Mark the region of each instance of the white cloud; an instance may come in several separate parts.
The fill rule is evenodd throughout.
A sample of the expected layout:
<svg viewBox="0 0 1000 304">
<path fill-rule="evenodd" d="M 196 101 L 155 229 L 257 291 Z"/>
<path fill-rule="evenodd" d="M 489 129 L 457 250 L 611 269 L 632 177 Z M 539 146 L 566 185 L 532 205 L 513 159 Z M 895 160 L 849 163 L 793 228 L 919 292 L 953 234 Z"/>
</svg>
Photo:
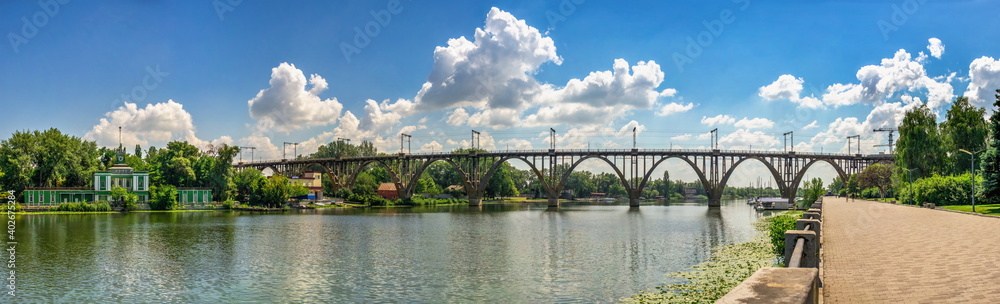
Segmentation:
<svg viewBox="0 0 1000 304">
<path fill-rule="evenodd" d="M 508 150 L 530 150 L 534 148 L 530 141 L 523 139 L 510 138 L 510 139 L 501 140 L 497 143 L 499 144 L 498 148 L 502 148 Z"/>
<path fill-rule="evenodd" d="M 633 134 L 633 130 L 635 130 L 635 133 L 638 137 L 646 128 L 646 127 L 634 120 L 633 120 L 628 123 L 620 128 L 615 135 L 618 138 L 622 138 L 631 137 Z"/>
<path fill-rule="evenodd" d="M 431 142 L 424 144 L 419 150 L 422 152 L 443 152 L 443 145 L 442 145 L 436 141 L 431 141 Z"/>
<path fill-rule="evenodd" d="M 446 47 L 437 47 L 434 52 L 435 62 L 427 81 L 422 87 L 415 98 L 417 106 L 426 110 L 442 109 L 460 106 L 503 108 L 521 108 L 540 91 L 541 85 L 531 76 L 543 63 L 550 62 L 561 64 L 562 60 L 556 53 L 556 48 L 552 39 L 544 36 L 535 28 L 527 25 L 525 21 L 517 19 L 509 13 L 494 7 L 488 13 L 484 28 L 477 28 L 472 41 L 467 40 L 465 36 L 449 40 Z"/>
<path fill-rule="evenodd" d="M 929 44 L 927 48 L 930 52 L 931 56 L 935 57 L 939 60 L 945 51 L 945 45 L 943 45 L 941 40 L 937 38 L 929 38 L 928 40 Z"/>
<path fill-rule="evenodd" d="M 693 103 L 682 104 L 678 103 L 668 103 L 659 108 L 655 115 L 658 116 L 666 116 L 674 114 L 686 112 L 690 110 L 694 107 Z"/>
<path fill-rule="evenodd" d="M 689 140 L 693 138 L 693 135 L 691 134 L 684 134 L 682 135 L 674 136 L 669 139 L 673 140 L 680 141 L 685 141 Z"/>
<path fill-rule="evenodd" d="M 807 125 L 802 128 L 803 131 L 815 128 L 819 127 L 818 126 L 818 121 L 814 120 L 814 121 Z"/>
<path fill-rule="evenodd" d="M 119 132 L 118 127 L 122 127 L 122 144 L 127 147 L 133 147 L 137 144 L 144 146 L 152 144 L 164 144 L 172 140 L 185 140 L 201 148 L 205 148 L 211 143 L 198 139 L 195 135 L 195 128 L 190 114 L 183 109 L 183 105 L 172 100 L 163 103 L 147 104 L 144 108 L 140 108 L 134 103 L 126 103 L 114 111 L 106 113 L 104 118 L 100 119 L 99 123 L 84 135 L 82 139 L 95 141 L 100 146 L 117 146 L 119 141 Z M 215 143 L 224 143 L 228 137 L 216 139 Z"/>
<path fill-rule="evenodd" d="M 458 126 L 463 125 L 467 123 L 469 119 L 469 114 L 462 108 L 457 108 L 449 114 L 447 124 L 453 126 Z"/>
<path fill-rule="evenodd" d="M 880 65 L 870 65 L 862 67 L 855 76 L 861 82 L 857 84 L 833 84 L 828 87 L 827 93 L 823 95 L 823 102 L 834 107 L 859 103 L 879 104 L 895 97 L 898 92 L 910 92 L 925 91 L 928 106 L 933 109 L 950 102 L 954 98 L 953 89 L 946 78 L 940 82 L 927 76 L 926 72 L 919 59 L 914 61 L 910 54 L 901 48 L 895 54 L 893 58 L 883 58 Z"/>
<path fill-rule="evenodd" d="M 719 139 L 720 149 L 761 149 L 774 147 L 782 142 L 775 137 L 759 131 L 751 131 L 744 129 L 739 129 Z"/>
<path fill-rule="evenodd" d="M 984 56 L 974 60 L 970 65 L 969 70 L 969 84 L 964 96 L 968 97 L 973 104 L 983 107 L 989 107 L 995 99 L 996 89 L 1000 88 L 1000 60 Z"/>
<path fill-rule="evenodd" d="M 277 67 L 273 68 L 270 81 L 270 88 L 261 90 L 254 98 L 248 101 L 250 116 L 257 120 L 259 130 L 274 129 L 285 132 L 317 126 L 326 125 L 337 119 L 343 107 L 335 98 L 323 100 L 317 95 L 328 88 L 326 80 L 315 74 L 311 75 L 307 83 L 312 85 L 312 89 L 306 90 L 307 81 L 302 71 L 296 68 L 293 64 L 282 63 Z"/>
<path fill-rule="evenodd" d="M 775 123 L 769 119 L 763 118 L 759 118 L 749 119 L 745 117 L 739 121 L 738 121 L 733 125 L 739 128 L 752 129 L 768 129 L 774 127 Z"/>
<path fill-rule="evenodd" d="M 721 115 L 721 114 L 714 117 L 709 117 L 705 116 L 701 119 L 701 123 L 710 127 L 720 125 L 727 125 L 735 123 L 736 120 L 732 117 L 728 115 Z"/>
<path fill-rule="evenodd" d="M 771 84 L 758 88 L 758 96 L 770 101 L 777 100 L 788 100 L 799 105 L 801 107 L 816 109 L 824 108 L 825 107 L 820 100 L 812 96 L 806 97 L 801 96 L 804 80 L 801 78 L 797 78 L 789 74 L 784 74 Z"/>
<path fill-rule="evenodd" d="M 628 62 L 623 59 L 615 59 L 612 71 L 606 71 L 592 72 L 582 80 L 578 79 L 571 79 L 564 88 L 555 92 L 556 99 L 560 102 L 567 103 L 581 103 L 596 107 L 625 106 L 633 108 L 647 109 L 652 107 L 658 97 L 664 94 L 655 90 L 664 80 L 664 73 L 654 61 L 645 62 L 640 61 L 630 69 Z M 671 96 L 675 91 L 663 90 Z"/>
</svg>

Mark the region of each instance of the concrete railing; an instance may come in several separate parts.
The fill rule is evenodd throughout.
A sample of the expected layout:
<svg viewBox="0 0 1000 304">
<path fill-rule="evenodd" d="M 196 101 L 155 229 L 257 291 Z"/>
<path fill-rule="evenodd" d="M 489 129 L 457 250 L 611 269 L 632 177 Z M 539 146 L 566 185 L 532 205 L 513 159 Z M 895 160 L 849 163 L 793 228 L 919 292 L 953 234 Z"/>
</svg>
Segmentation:
<svg viewBox="0 0 1000 304">
<path fill-rule="evenodd" d="M 786 231 L 785 237 L 784 260 L 788 266 L 787 268 L 770 267 L 762 268 L 714 303 L 793 303 L 797 304 L 818 303 L 820 297 L 819 290 L 820 285 L 819 274 L 820 259 L 819 255 L 822 222 L 823 198 L 820 197 L 807 212 L 803 213 L 802 218 L 796 221 L 794 230 Z"/>
</svg>

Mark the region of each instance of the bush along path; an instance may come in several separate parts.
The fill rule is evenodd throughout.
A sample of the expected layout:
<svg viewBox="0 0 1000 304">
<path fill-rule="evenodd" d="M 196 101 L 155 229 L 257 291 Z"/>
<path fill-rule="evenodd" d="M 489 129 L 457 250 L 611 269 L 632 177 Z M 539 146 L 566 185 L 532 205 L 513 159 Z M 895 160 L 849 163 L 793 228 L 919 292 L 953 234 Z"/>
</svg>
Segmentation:
<svg viewBox="0 0 1000 304">
<path fill-rule="evenodd" d="M 761 268 L 780 265 L 779 255 L 784 246 L 784 231 L 794 229 L 795 219 L 802 213 L 791 211 L 760 219 L 755 223 L 755 227 L 760 233 L 751 241 L 737 244 L 714 247 L 711 257 L 704 262 L 691 267 L 689 270 L 667 274 L 666 277 L 682 282 L 665 285 L 642 291 L 628 298 L 621 299 L 621 303 L 713 303 Z"/>
</svg>

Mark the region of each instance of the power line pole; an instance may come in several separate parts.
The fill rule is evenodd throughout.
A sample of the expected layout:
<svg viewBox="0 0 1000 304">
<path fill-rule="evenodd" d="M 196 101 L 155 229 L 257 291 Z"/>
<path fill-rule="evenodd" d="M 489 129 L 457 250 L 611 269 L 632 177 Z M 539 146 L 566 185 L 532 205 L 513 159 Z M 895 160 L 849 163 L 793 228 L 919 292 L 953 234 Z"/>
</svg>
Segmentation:
<svg viewBox="0 0 1000 304">
<path fill-rule="evenodd" d="M 410 140 L 412 137 L 411 135 L 403 133 L 401 133 L 400 136 L 400 152 L 402 155 L 403 151 L 403 142 L 404 136 L 407 140 L 407 150 L 408 154 L 412 154 L 410 148 Z"/>
<path fill-rule="evenodd" d="M 633 148 L 631 149 L 636 150 L 637 148 L 636 140 L 637 138 L 637 127 L 634 127 L 633 130 Z"/>
<path fill-rule="evenodd" d="M 852 138 L 857 139 L 857 150 L 858 150 L 857 154 L 860 154 L 860 135 L 853 135 L 855 136 L 850 136 L 846 137 L 848 141 L 848 151 L 846 152 L 850 153 L 851 151 L 851 140 Z"/>
<path fill-rule="evenodd" d="M 794 136 L 793 131 L 790 131 L 783 134 L 785 141 L 784 147 L 782 148 L 787 150 L 785 152 L 790 151 L 794 152 Z M 789 148 L 788 140 L 789 135 L 791 135 L 791 144 L 789 149 L 788 146 Z"/>
<path fill-rule="evenodd" d="M 874 129 L 873 132 L 889 132 L 888 139 L 888 144 L 880 145 L 875 145 L 875 147 L 879 147 L 888 146 L 890 154 L 894 153 L 893 152 L 894 140 L 894 132 L 899 130 L 895 128 L 877 128 L 879 129 Z"/>
<path fill-rule="evenodd" d="M 480 132 L 476 131 L 477 130 L 472 130 L 471 133 L 471 139 L 470 148 L 479 149 L 479 148 L 481 144 L 480 136 Z"/>
<path fill-rule="evenodd" d="M 710 131 L 711 137 L 711 146 L 713 150 L 717 150 L 718 148 L 718 128 L 716 128 Z"/>
<path fill-rule="evenodd" d="M 550 128 L 550 150 L 555 150 L 555 142 L 556 130 L 553 129 L 555 128 Z"/>
<path fill-rule="evenodd" d="M 251 162 L 253 162 L 253 153 L 256 148 L 257 147 L 247 146 L 240 146 L 242 147 L 238 147 L 241 149 L 240 154 L 240 161 L 242 164 L 242 149 L 250 149 L 251 151 Z"/>
</svg>

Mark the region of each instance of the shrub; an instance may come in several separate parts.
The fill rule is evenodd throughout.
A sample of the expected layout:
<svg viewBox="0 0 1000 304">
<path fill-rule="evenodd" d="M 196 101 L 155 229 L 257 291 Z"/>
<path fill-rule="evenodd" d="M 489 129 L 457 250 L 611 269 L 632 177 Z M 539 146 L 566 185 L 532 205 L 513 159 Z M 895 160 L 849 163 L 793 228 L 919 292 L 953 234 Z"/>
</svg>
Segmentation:
<svg viewBox="0 0 1000 304">
<path fill-rule="evenodd" d="M 864 198 L 880 198 L 881 194 L 880 195 L 880 190 L 876 187 L 869 187 L 871 188 L 864 189 L 860 195 Z"/>
<path fill-rule="evenodd" d="M 911 184 L 903 183 L 897 190 L 898 199 L 903 202 L 910 204 L 935 203 L 937 206 L 952 205 L 965 205 L 970 204 L 970 174 L 966 174 L 949 176 L 935 176 L 918 179 Z M 977 176 L 977 183 L 983 180 Z M 980 195 L 976 200 L 983 199 Z"/>
<path fill-rule="evenodd" d="M 177 200 L 178 192 L 174 186 L 170 185 L 162 185 L 160 186 L 154 186 L 150 188 L 150 198 L 149 205 L 151 210 L 171 210 L 180 209 L 180 206 Z"/>
<path fill-rule="evenodd" d="M 222 203 L 222 208 L 225 209 L 233 209 L 237 207 L 237 202 L 236 202 L 233 200 L 228 200 Z"/>
<path fill-rule="evenodd" d="M 770 242 L 771 243 L 775 254 L 780 255 L 784 253 L 784 247 L 785 233 L 786 231 L 795 229 L 795 223 L 798 217 L 789 212 L 782 212 L 780 214 L 765 218 L 765 226 L 767 230 Z"/>
<path fill-rule="evenodd" d="M 77 202 L 72 202 L 62 203 L 58 206 L 49 210 L 53 211 L 74 212 L 107 212 L 112 211 L 111 205 L 106 201 L 100 201 L 95 203 Z"/>
</svg>

